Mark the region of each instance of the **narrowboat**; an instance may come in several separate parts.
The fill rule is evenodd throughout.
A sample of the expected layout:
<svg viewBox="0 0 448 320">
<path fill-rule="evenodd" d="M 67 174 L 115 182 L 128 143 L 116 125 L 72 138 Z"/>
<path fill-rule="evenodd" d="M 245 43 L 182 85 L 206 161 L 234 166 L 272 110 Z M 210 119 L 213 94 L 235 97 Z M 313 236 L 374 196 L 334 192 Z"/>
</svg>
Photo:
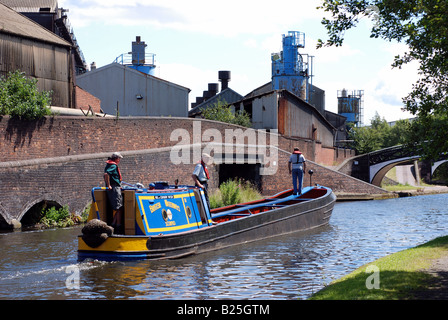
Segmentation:
<svg viewBox="0 0 448 320">
<path fill-rule="evenodd" d="M 114 234 L 113 229 L 108 225 L 112 219 L 112 211 L 108 206 L 106 189 L 99 187 L 92 189 L 92 205 L 87 222 L 78 238 L 78 260 L 93 259 L 97 260 L 166 259 L 176 259 L 267 238 L 299 231 L 304 231 L 323 226 L 329 223 L 336 197 L 330 188 L 318 185 L 304 188 L 301 195 L 293 195 L 293 190 L 287 190 L 263 199 L 209 210 L 203 189 L 191 186 L 169 185 L 165 182 L 155 183 L 155 188 L 148 189 L 141 186 L 122 188 L 124 208 L 124 234 Z"/>
</svg>

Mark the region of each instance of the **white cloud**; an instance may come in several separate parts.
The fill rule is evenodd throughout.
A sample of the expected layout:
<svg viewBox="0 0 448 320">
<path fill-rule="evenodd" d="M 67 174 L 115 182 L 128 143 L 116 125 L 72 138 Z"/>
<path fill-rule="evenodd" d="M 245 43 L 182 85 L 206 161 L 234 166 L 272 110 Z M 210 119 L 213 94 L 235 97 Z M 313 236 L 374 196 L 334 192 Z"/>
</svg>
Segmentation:
<svg viewBox="0 0 448 320">
<path fill-rule="evenodd" d="M 376 112 L 383 118 L 384 117 L 388 121 L 392 121 L 409 118 L 413 117 L 411 113 L 401 110 L 404 106 L 402 100 L 412 89 L 412 84 L 415 83 L 418 78 L 417 69 L 418 71 L 418 63 L 411 63 L 402 67 L 402 69 L 387 67 L 380 69 L 379 71 L 366 86 L 365 109 L 365 113 L 364 122 L 367 123 L 374 117 Z"/>
<path fill-rule="evenodd" d="M 319 63 L 335 63 L 340 61 L 341 59 L 357 55 L 363 54 L 361 50 L 357 49 L 346 43 L 342 46 L 338 47 L 333 46 L 329 47 L 324 47 L 317 49 L 316 46 L 318 41 L 309 37 L 308 36 L 306 48 L 303 50 L 310 55 L 314 56 L 318 59 Z"/>
<path fill-rule="evenodd" d="M 364 90 L 364 122 L 368 123 L 376 111 L 390 121 L 408 116 L 401 111 L 401 98 L 407 94 L 416 78 L 416 67 L 406 66 L 402 70 L 389 68 L 394 56 L 405 51 L 405 46 L 387 42 L 373 42 L 365 28 L 358 32 L 352 32 L 341 47 L 328 47 L 316 49 L 317 38 L 326 32 L 319 22 L 326 13 L 317 9 L 318 1 L 292 0 L 279 0 L 271 2 L 229 0 L 223 1 L 185 0 L 59 0 L 59 5 L 70 10 L 68 15 L 75 32 L 81 28 L 87 36 L 83 38 L 77 37 L 85 54 L 97 58 L 106 56 L 109 52 L 117 50 L 116 55 L 130 48 L 123 35 L 130 34 L 129 41 L 141 32 L 144 42 L 158 41 L 156 47 L 151 46 L 151 52 L 156 53 L 158 67 L 156 76 L 191 89 L 190 103 L 207 88 L 207 84 L 218 82 L 218 70 L 231 70 L 232 76 L 230 87 L 243 95 L 270 80 L 270 53 L 282 51 L 282 35 L 293 30 L 306 32 L 306 47 L 299 52 L 314 56 L 314 84 L 326 91 L 326 109 L 337 113 L 337 89 Z M 95 28 L 95 25 L 107 26 L 107 35 L 104 28 Z M 177 37 L 175 41 L 168 39 L 166 35 Z M 101 44 L 96 39 L 104 38 Z M 180 41 L 182 47 L 176 47 Z M 178 50 L 178 54 L 169 54 Z"/>
<path fill-rule="evenodd" d="M 252 38 L 248 39 L 244 41 L 244 46 L 250 48 L 256 48 L 258 47 L 258 43 L 256 39 Z"/>
<path fill-rule="evenodd" d="M 284 32 L 285 28 L 297 21 L 297 24 L 309 19 L 320 17 L 323 13 L 316 10 L 316 3 L 312 1 L 278 0 L 274 3 L 267 2 L 230 0 L 215 2 L 200 0 L 185 1 L 181 0 L 130 0 L 125 2 L 114 0 L 60 0 L 60 6 L 70 9 L 70 19 L 78 26 L 85 26 L 96 22 L 127 26 L 131 25 L 150 26 L 225 36 L 236 36 L 240 34 L 268 34 Z"/>
<path fill-rule="evenodd" d="M 359 90 L 364 90 L 363 105 L 364 105 L 363 114 L 363 124 L 368 125 L 377 112 L 381 118 L 385 118 L 388 121 L 393 121 L 414 117 L 411 113 L 401 110 L 404 106 L 402 100 L 412 89 L 412 84 L 417 80 L 418 76 L 417 72 L 418 66 L 415 62 L 405 66 L 401 69 L 395 68 L 393 69 L 388 65 L 381 68 L 375 73 L 366 78 L 352 76 L 352 79 L 342 79 L 335 77 L 319 78 L 315 85 L 325 90 L 326 102 L 326 109 L 337 114 L 337 94 L 338 90 L 347 89 L 348 91 Z"/>
</svg>

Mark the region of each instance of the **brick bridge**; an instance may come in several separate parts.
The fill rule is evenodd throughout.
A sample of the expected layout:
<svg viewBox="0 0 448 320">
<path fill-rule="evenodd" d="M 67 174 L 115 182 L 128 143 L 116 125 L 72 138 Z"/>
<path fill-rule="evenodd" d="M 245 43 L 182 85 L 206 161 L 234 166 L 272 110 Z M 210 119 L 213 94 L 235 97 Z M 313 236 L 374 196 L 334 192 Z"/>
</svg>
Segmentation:
<svg viewBox="0 0 448 320">
<path fill-rule="evenodd" d="M 103 184 L 102 175 L 106 159 L 115 151 L 121 151 L 124 157 L 120 165 L 124 181 L 131 183 L 141 182 L 145 185 L 153 181 L 173 181 L 178 178 L 181 184 L 192 184 L 191 172 L 202 151 L 214 154 L 219 163 L 219 153 L 231 154 L 231 164 L 221 155 L 222 163 L 211 167 L 211 188 L 215 188 L 228 178 L 238 176 L 254 182 L 266 196 L 291 187 L 287 166 L 290 152 L 294 146 L 299 146 L 309 161 L 307 168 L 314 171 L 312 182 L 332 187 L 335 192 L 381 194 L 387 191 L 318 164 L 339 162 L 353 155 L 343 150 L 326 149 L 317 142 L 298 140 L 267 133 L 263 130 L 253 130 L 219 122 L 186 118 L 159 118 L 147 117 L 105 118 L 67 117 L 59 116 L 44 118 L 38 121 L 22 121 L 5 117 L 0 117 L 0 225 L 8 227 L 21 220 L 34 205 L 44 202 L 53 202 L 62 206 L 67 205 L 71 211 L 79 214 L 90 203 L 90 188 Z M 309 184 L 309 176 L 305 175 L 305 185 Z M 267 169 L 264 175 L 259 173 Z"/>
</svg>

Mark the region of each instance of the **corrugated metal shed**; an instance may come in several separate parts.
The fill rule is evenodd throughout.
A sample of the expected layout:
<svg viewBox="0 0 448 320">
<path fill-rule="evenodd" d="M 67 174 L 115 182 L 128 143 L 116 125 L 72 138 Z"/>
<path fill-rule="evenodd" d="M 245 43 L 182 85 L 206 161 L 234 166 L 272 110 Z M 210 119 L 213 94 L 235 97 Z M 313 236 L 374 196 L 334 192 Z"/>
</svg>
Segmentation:
<svg viewBox="0 0 448 320">
<path fill-rule="evenodd" d="M 279 133 L 289 136 L 320 141 L 324 147 L 334 147 L 334 135 L 336 130 L 330 122 L 313 106 L 287 90 L 281 90 L 278 108 L 278 123 Z"/>
<path fill-rule="evenodd" d="M 29 19 L 10 8 L 0 3 L 0 32 L 19 36 L 37 40 L 40 41 L 59 45 L 64 46 L 71 47 L 71 44 L 53 33 L 42 27 L 38 24 Z"/>
<path fill-rule="evenodd" d="M 9 7 L 19 12 L 40 12 L 42 8 L 48 8 L 50 12 L 54 12 L 57 8 L 58 4 L 58 0 L 0 0 L 0 2 Z"/>
<path fill-rule="evenodd" d="M 74 89 L 73 62 L 71 58 L 71 44 L 46 29 L 38 24 L 0 3 L 0 75 L 4 76 L 11 72 L 18 70 L 22 71 L 28 76 L 38 80 L 37 87 L 39 91 L 53 91 L 52 98 L 52 104 L 56 106 L 74 108 Z"/>
<path fill-rule="evenodd" d="M 253 94 L 256 92 L 261 92 L 257 89 L 242 100 L 234 104 L 236 109 L 250 109 L 249 113 L 252 114 L 252 121 L 254 129 L 278 129 L 278 132 L 283 135 L 308 140 L 319 141 L 325 147 L 333 147 L 334 143 L 334 134 L 336 130 L 330 122 L 313 106 L 287 90 L 275 90 L 267 91 L 257 95 Z"/>
<path fill-rule="evenodd" d="M 118 107 L 119 116 L 164 116 L 187 117 L 188 113 L 188 96 L 190 89 L 156 77 L 138 71 L 117 63 L 113 63 L 77 76 L 76 80 L 78 85 L 101 100 L 101 107 L 105 113 L 115 115 Z"/>
</svg>

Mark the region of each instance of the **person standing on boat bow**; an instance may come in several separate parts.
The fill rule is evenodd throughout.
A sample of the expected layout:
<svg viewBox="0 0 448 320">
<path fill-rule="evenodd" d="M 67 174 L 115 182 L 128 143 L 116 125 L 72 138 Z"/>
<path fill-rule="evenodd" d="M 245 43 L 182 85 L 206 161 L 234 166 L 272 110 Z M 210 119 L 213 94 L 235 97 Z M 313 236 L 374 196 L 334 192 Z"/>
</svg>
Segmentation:
<svg viewBox="0 0 448 320">
<path fill-rule="evenodd" d="M 306 169 L 306 159 L 300 151 L 298 147 L 295 147 L 293 152 L 290 157 L 288 164 L 289 173 L 292 174 L 293 190 L 293 195 L 300 195 L 302 192 L 303 180 L 303 176 Z M 298 181 L 298 186 L 297 184 Z"/>
<path fill-rule="evenodd" d="M 209 163 L 211 156 L 205 153 L 203 153 L 201 159 L 196 165 L 192 175 L 192 177 L 195 183 L 195 186 L 202 188 L 204 192 L 208 206 L 210 207 L 209 199 L 208 194 L 208 181 L 210 178 L 209 172 L 208 170 L 207 163 Z"/>
<path fill-rule="evenodd" d="M 114 152 L 110 158 L 106 162 L 106 166 L 104 170 L 104 180 L 106 185 L 108 198 L 113 210 L 113 217 L 112 226 L 114 229 L 114 233 L 119 234 L 124 233 L 123 226 L 123 200 L 121 191 L 121 187 L 122 177 L 118 165 L 123 157 L 120 153 Z"/>
</svg>

